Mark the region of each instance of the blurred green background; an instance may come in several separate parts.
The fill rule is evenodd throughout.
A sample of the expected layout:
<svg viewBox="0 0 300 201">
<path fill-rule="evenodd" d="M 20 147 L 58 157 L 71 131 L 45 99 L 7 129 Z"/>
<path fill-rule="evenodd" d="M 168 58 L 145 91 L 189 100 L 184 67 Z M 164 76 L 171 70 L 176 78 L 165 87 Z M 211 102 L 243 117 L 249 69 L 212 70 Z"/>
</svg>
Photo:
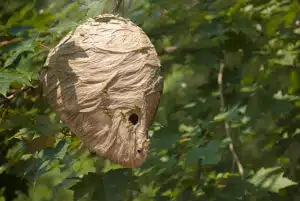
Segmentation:
<svg viewBox="0 0 300 201">
<path fill-rule="evenodd" d="M 300 87 L 299 83 L 300 63 L 300 2 L 295 0 L 131 0 L 123 0 L 119 10 L 119 15 L 129 18 L 143 29 L 151 39 L 161 59 L 164 81 L 164 92 L 155 120 L 151 128 L 151 152 L 146 162 L 139 169 L 125 169 L 102 158 L 93 156 L 80 146 L 80 142 L 56 116 L 42 96 L 38 80 L 38 74 L 42 67 L 50 47 L 54 47 L 65 34 L 87 19 L 102 13 L 111 13 L 117 4 L 117 0 L 104 1 L 86 0 L 8 0 L 0 3 L 0 155 L 0 201 L 67 201 L 71 200 L 92 201 L 146 201 L 150 200 L 165 201 L 191 201 L 195 200 L 208 201 L 281 201 L 300 201 Z"/>
</svg>

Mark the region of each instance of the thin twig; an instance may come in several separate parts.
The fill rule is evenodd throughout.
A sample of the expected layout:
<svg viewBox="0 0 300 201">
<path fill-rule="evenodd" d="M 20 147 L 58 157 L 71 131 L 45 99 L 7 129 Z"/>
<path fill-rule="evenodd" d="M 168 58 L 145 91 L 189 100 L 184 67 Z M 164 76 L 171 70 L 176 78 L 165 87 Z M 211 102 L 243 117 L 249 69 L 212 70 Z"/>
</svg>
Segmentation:
<svg viewBox="0 0 300 201">
<path fill-rule="evenodd" d="M 26 92 L 30 90 L 31 89 L 33 88 L 31 87 L 25 87 L 20 90 L 12 94 L 0 101 L 0 106 L 1 106 L 9 102 L 13 99 L 21 94 Z"/>
<path fill-rule="evenodd" d="M 118 13 L 119 10 L 121 6 L 122 2 L 122 0 L 118 0 L 115 7 L 113 11 L 114 14 Z"/>
<path fill-rule="evenodd" d="M 48 50 L 52 49 L 48 47 L 49 46 L 44 45 L 41 43 L 39 43 L 39 46 Z"/>
<path fill-rule="evenodd" d="M 238 155 L 237 155 L 233 145 L 231 134 L 231 129 L 229 124 L 228 121 L 225 120 L 224 124 L 225 126 L 225 131 L 226 135 L 231 141 L 229 145 L 229 148 L 232 154 L 233 158 L 233 160 L 236 164 L 241 177 L 244 179 L 244 170 L 243 166 L 240 161 Z M 223 62 L 221 62 L 219 71 L 218 76 L 218 81 L 220 96 L 221 111 L 224 112 L 226 111 L 224 95 L 223 86 L 223 74 L 225 66 Z"/>
<path fill-rule="evenodd" d="M 1 41 L 0 43 L 0 47 L 2 47 L 8 45 L 8 44 L 18 42 L 22 40 L 22 38 L 14 38 L 10 40 Z"/>
</svg>

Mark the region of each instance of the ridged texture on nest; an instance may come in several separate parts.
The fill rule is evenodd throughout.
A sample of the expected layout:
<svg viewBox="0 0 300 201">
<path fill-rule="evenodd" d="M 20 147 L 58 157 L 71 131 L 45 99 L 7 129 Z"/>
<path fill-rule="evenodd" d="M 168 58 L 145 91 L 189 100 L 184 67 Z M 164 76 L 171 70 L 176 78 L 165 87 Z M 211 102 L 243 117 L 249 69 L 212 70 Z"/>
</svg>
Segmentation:
<svg viewBox="0 0 300 201">
<path fill-rule="evenodd" d="M 152 123 L 157 109 L 162 91 L 163 82 L 160 73 L 160 63 L 152 43 L 143 31 L 129 20 L 111 15 L 101 15 L 79 26 L 71 33 L 66 36 L 49 54 L 45 64 L 45 68 L 41 74 L 41 80 L 43 84 L 44 92 L 50 104 L 60 117 L 83 142 L 92 151 L 126 167 L 138 167 L 143 163 L 147 156 L 149 148 L 148 130 Z"/>
</svg>

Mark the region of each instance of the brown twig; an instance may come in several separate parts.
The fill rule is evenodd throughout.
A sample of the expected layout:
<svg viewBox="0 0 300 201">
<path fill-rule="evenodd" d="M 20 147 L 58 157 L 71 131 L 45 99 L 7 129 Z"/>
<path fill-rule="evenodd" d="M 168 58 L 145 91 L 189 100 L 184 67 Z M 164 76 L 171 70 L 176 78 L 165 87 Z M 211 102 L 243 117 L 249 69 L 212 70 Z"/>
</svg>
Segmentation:
<svg viewBox="0 0 300 201">
<path fill-rule="evenodd" d="M 23 87 L 22 89 L 12 94 L 0 101 L 0 106 L 1 106 L 9 102 L 13 99 L 21 94 L 26 92 L 30 90 L 31 89 L 33 88 L 31 87 Z"/>
<path fill-rule="evenodd" d="M 0 43 L 0 47 L 2 47 L 8 45 L 8 44 L 18 42 L 22 40 L 22 38 L 14 38 L 10 40 L 1 41 Z"/>
<path fill-rule="evenodd" d="M 237 165 L 241 178 L 244 179 L 244 169 L 234 148 L 231 135 L 231 129 L 229 124 L 228 121 L 225 120 L 224 124 L 225 126 L 225 131 L 226 135 L 231 141 L 229 145 L 229 148 L 233 157 L 233 160 L 236 165 Z M 220 98 L 221 112 L 226 112 L 225 101 L 224 97 L 223 82 L 223 74 L 225 66 L 223 62 L 221 62 L 218 75 L 218 81 L 220 96 L 219 94 Z"/>
<path fill-rule="evenodd" d="M 39 43 L 39 46 L 48 50 L 52 49 L 47 46 L 41 43 Z"/>
</svg>

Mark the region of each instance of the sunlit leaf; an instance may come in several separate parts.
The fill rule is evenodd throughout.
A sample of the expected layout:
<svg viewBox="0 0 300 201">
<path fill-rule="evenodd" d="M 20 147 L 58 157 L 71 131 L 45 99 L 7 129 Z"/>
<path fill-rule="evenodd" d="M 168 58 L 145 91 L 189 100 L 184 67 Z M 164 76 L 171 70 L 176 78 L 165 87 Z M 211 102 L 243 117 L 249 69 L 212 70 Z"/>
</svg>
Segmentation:
<svg viewBox="0 0 300 201">
<path fill-rule="evenodd" d="M 232 120 L 237 117 L 239 110 L 239 105 L 235 105 L 234 107 L 229 110 L 230 111 L 220 113 L 214 117 L 214 121 L 220 122 L 221 121 L 228 120 Z"/>
<path fill-rule="evenodd" d="M 272 192 L 278 193 L 281 189 L 294 185 L 298 184 L 297 183 L 283 176 L 284 173 L 280 170 L 280 167 L 274 167 L 272 168 L 262 168 L 256 172 L 254 176 L 253 177 L 249 179 L 249 182 L 258 187 L 266 189 Z"/>
</svg>

